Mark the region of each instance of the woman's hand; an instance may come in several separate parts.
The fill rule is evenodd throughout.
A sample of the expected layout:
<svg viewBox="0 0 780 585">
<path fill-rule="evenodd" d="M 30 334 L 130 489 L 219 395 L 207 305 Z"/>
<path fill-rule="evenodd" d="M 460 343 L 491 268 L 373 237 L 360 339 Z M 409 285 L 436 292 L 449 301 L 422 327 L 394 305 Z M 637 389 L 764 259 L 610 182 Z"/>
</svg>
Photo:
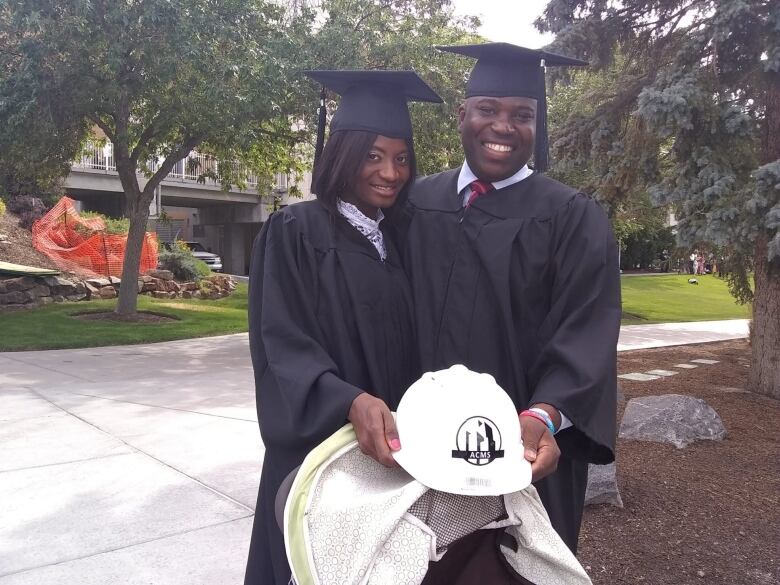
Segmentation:
<svg viewBox="0 0 780 585">
<path fill-rule="evenodd" d="M 401 446 L 394 418 L 387 405 L 382 400 L 364 392 L 354 399 L 349 411 L 348 418 L 355 430 L 361 451 L 386 467 L 394 467 L 398 465 L 392 456 L 391 452 L 400 450 Z"/>
</svg>

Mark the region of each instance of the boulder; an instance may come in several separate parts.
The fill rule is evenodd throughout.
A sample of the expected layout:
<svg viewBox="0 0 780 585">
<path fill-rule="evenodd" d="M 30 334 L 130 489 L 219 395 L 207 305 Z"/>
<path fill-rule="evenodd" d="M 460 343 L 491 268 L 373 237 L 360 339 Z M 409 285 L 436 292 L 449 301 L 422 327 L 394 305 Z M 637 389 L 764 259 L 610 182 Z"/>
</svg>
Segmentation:
<svg viewBox="0 0 780 585">
<path fill-rule="evenodd" d="M 21 291 L 11 291 L 13 292 L 0 293 L 0 305 L 19 304 L 24 304 L 30 301 L 28 296 L 25 292 Z"/>
<path fill-rule="evenodd" d="M 192 291 L 188 290 L 183 290 L 181 293 L 181 298 L 186 299 L 191 299 L 193 295 Z"/>
<path fill-rule="evenodd" d="M 702 399 L 682 395 L 670 394 L 666 395 L 635 398 L 628 401 L 619 430 L 619 438 L 670 443 L 681 449 L 697 440 L 722 440 L 727 434 L 718 413 Z"/>
<path fill-rule="evenodd" d="M 52 301 L 55 302 L 60 303 L 65 301 L 66 299 L 64 296 L 60 295 L 55 295 L 51 297 Z"/>
<path fill-rule="evenodd" d="M 55 298 L 48 296 L 44 296 L 42 297 L 38 297 L 36 302 L 42 305 L 46 305 L 55 302 Z"/>
<path fill-rule="evenodd" d="M 169 293 L 165 291 L 152 291 L 151 293 L 152 297 L 160 299 L 165 299 L 169 298 Z"/>
<path fill-rule="evenodd" d="M 106 278 L 93 278 L 85 280 L 85 282 L 90 285 L 98 289 L 108 286 L 112 284 L 110 280 Z"/>
<path fill-rule="evenodd" d="M 605 465 L 598 465 L 590 464 L 588 468 L 588 480 L 585 498 L 585 505 L 608 504 L 621 508 L 625 507 L 624 506 L 617 486 L 615 462 Z"/>
<path fill-rule="evenodd" d="M 151 277 L 163 280 L 173 280 L 173 273 L 168 270 L 154 269 L 146 272 L 145 274 Z"/>
<path fill-rule="evenodd" d="M 84 282 L 86 296 L 87 300 L 99 298 L 99 293 L 100 287 L 96 287 L 88 281 Z"/>
<path fill-rule="evenodd" d="M 67 286 L 72 286 L 73 284 L 72 282 L 60 276 L 46 276 L 42 279 L 46 285 L 50 287 Z"/>
<path fill-rule="evenodd" d="M 0 281 L 0 294 L 29 290 L 39 284 L 36 278 L 26 276 L 20 277 L 8 278 Z"/>
<path fill-rule="evenodd" d="M 101 299 L 112 299 L 118 297 L 116 289 L 112 286 L 105 286 L 100 289 L 98 294 Z"/>
<path fill-rule="evenodd" d="M 37 284 L 37 285 L 27 290 L 26 293 L 31 296 L 31 299 L 44 296 L 50 296 L 51 292 L 50 288 L 43 284 Z"/>
</svg>

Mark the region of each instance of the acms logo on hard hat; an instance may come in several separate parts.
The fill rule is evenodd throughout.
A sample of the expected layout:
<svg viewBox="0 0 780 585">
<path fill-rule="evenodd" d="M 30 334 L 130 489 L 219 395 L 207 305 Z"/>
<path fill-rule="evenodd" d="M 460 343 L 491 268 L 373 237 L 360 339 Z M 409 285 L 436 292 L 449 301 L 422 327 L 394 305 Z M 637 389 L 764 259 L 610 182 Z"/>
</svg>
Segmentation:
<svg viewBox="0 0 780 585">
<path fill-rule="evenodd" d="M 476 416 L 468 419 L 459 427 L 456 438 L 457 449 L 452 451 L 452 458 L 463 459 L 473 465 L 486 465 L 498 458 L 504 457 L 500 432 L 495 424 L 489 419 L 480 416 Z"/>
</svg>

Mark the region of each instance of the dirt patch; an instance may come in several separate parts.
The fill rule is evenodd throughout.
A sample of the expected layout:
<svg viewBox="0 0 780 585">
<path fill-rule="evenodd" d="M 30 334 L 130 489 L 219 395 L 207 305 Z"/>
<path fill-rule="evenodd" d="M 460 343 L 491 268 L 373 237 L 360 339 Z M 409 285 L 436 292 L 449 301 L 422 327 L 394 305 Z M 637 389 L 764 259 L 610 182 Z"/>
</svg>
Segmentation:
<svg viewBox="0 0 780 585">
<path fill-rule="evenodd" d="M 578 556 L 596 585 L 624 585 L 642 583 L 654 585 L 776 585 L 780 578 L 780 402 L 744 391 L 750 351 L 744 340 L 718 343 L 634 351 L 619 354 L 619 373 L 644 372 L 654 369 L 676 370 L 680 374 L 646 382 L 619 380 L 625 400 L 619 403 L 618 421 L 628 400 L 635 397 L 666 394 L 681 394 L 702 398 L 719 413 L 728 433 L 724 442 L 700 441 L 682 450 L 666 444 L 618 440 L 617 463 L 618 482 L 625 509 L 602 505 L 586 508 Z M 699 358 L 718 360 L 718 364 L 700 364 L 694 369 L 678 369 L 673 366 Z"/>
<path fill-rule="evenodd" d="M 175 317 L 149 311 L 139 311 L 133 316 L 122 316 L 117 314 L 112 311 L 92 311 L 80 313 L 72 313 L 71 316 L 78 319 L 88 321 L 101 321 L 122 322 L 145 323 L 163 323 L 179 321 L 179 319 Z"/>
<path fill-rule="evenodd" d="M 5 236 L 0 243 L 0 261 L 35 267 L 54 269 L 59 269 L 49 257 L 33 248 L 31 232 L 18 226 L 18 216 L 7 211 L 4 215 L 0 216 L 0 235 Z"/>
</svg>

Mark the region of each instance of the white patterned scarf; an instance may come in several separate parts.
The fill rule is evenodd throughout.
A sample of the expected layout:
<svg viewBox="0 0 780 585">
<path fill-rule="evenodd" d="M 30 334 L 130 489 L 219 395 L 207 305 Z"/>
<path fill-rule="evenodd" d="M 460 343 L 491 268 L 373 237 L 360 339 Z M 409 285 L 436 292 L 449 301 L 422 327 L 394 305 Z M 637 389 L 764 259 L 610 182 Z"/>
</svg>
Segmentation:
<svg viewBox="0 0 780 585">
<path fill-rule="evenodd" d="M 337 204 L 338 211 L 344 218 L 373 244 L 379 254 L 383 262 L 386 258 L 387 254 L 382 232 L 379 227 L 380 223 L 384 218 L 383 212 L 379 208 L 376 220 L 371 219 L 361 212 L 355 205 L 338 199 Z"/>
</svg>

